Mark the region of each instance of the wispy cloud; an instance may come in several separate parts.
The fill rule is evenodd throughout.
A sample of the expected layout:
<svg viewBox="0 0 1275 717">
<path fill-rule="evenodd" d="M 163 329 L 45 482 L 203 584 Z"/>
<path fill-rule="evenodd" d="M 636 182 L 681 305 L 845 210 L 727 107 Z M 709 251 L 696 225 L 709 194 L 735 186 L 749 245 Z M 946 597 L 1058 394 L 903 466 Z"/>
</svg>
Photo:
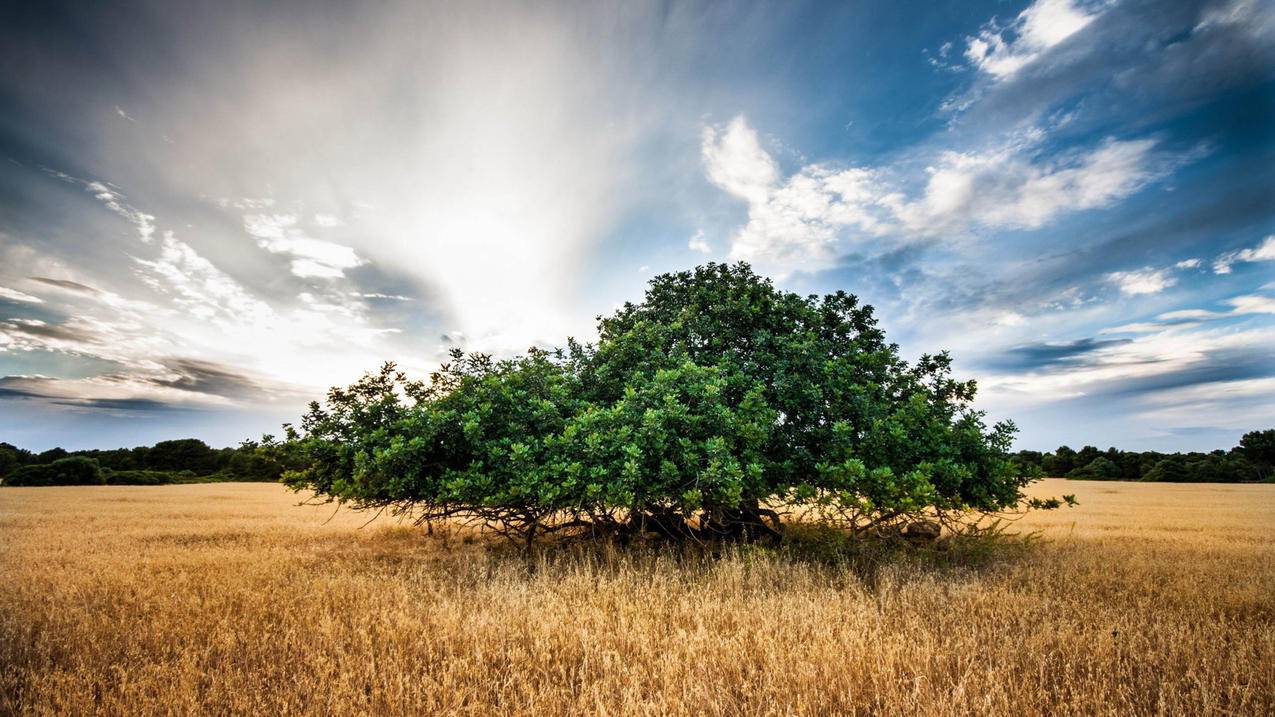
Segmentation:
<svg viewBox="0 0 1275 717">
<path fill-rule="evenodd" d="M 5 300 L 22 303 L 33 303 L 35 304 L 44 303 L 41 298 L 10 288 L 0 286 L 0 300 Z"/>
<path fill-rule="evenodd" d="M 1011 76 L 1049 50 L 1087 27 L 1101 10 L 1090 10 L 1071 0 L 1036 0 L 1009 23 L 1003 25 L 994 19 L 984 26 L 977 36 L 967 38 L 964 55 L 974 67 L 997 78 L 1005 78 Z"/>
<path fill-rule="evenodd" d="M 350 247 L 308 236 L 298 227 L 297 216 L 290 214 L 251 214 L 244 217 L 245 230 L 257 239 L 258 246 L 270 252 L 292 256 L 291 270 L 294 275 L 304 278 L 323 278 L 332 279 L 344 277 L 344 271 L 367 263 Z M 320 226 L 332 227 L 335 223 L 325 223 L 315 220 Z"/>
<path fill-rule="evenodd" d="M 1114 272 L 1107 275 L 1107 279 L 1118 286 L 1121 292 L 1126 295 L 1155 294 L 1175 285 L 1178 281 L 1168 270 L 1147 268 L 1137 271 Z"/>
<path fill-rule="evenodd" d="M 1256 247 L 1226 253 L 1216 258 L 1213 263 L 1213 271 L 1217 274 L 1230 274 L 1234 264 L 1239 263 L 1270 261 L 1275 261 L 1275 235 L 1270 235 Z"/>
<path fill-rule="evenodd" d="M 690 250 L 705 254 L 711 253 L 711 247 L 708 242 L 702 229 L 698 229 L 696 233 L 689 238 L 687 245 Z"/>
</svg>

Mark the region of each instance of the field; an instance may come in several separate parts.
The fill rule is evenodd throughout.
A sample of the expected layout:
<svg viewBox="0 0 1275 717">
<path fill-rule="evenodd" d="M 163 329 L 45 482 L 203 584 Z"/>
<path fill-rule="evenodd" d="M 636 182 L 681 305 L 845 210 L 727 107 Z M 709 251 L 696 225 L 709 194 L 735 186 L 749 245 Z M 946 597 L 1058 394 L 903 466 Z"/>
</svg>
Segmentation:
<svg viewBox="0 0 1275 717">
<path fill-rule="evenodd" d="M 369 516 L 296 505 L 298 497 L 272 484 L 224 484 L 150 487 L 7 488 L 0 497 L 0 714 L 522 714 L 872 715 L 1269 714 L 1275 709 L 1275 486 L 1140 484 L 1046 481 L 1038 494 L 1076 493 L 1081 507 L 1030 516 L 1017 527 L 1043 531 L 1043 540 L 1027 551 L 1010 551 L 974 567 L 925 567 L 904 561 L 871 574 L 747 550 L 712 559 L 601 551 L 543 557 L 533 565 L 460 532 L 432 535 L 382 519 L 362 528 Z"/>
</svg>

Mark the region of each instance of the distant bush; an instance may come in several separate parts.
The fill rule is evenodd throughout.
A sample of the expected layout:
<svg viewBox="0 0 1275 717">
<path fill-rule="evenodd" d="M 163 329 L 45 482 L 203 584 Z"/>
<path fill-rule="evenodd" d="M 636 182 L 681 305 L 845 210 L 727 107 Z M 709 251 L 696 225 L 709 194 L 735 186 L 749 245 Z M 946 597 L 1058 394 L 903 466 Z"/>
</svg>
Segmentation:
<svg viewBox="0 0 1275 717">
<path fill-rule="evenodd" d="M 79 456 L 72 456 L 57 459 L 47 464 L 28 465 L 18 468 L 5 477 L 4 484 L 14 486 L 56 486 L 79 485 L 105 485 L 105 478 L 97 462 L 91 459 Z"/>
<path fill-rule="evenodd" d="M 133 485 L 148 486 L 195 482 L 198 478 L 190 471 L 171 471 L 129 470 L 117 471 L 105 470 L 104 473 L 107 485 Z"/>
</svg>

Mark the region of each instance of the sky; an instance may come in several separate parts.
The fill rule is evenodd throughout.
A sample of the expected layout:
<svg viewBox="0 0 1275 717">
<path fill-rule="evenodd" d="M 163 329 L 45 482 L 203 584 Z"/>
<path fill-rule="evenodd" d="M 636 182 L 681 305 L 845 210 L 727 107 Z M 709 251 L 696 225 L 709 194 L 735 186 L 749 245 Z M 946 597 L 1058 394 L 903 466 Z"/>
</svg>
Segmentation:
<svg viewBox="0 0 1275 717">
<path fill-rule="evenodd" d="M 947 348 L 960 376 L 978 379 L 980 410 L 1019 424 L 1019 448 L 1093 445 L 1173 451 L 1230 448 L 1244 431 L 1275 426 L 1275 4 L 1253 0 L 1035 0 L 1031 2 L 609 2 L 571 3 L 49 2 L 0 8 L 0 439 L 28 449 L 119 447 L 190 436 L 229 446 L 297 419 L 309 401 L 390 359 L 421 378 L 454 348 L 503 355 L 595 336 L 595 318 L 640 295 L 651 276 L 711 261 L 746 261 L 781 287 L 803 293 L 847 290 L 870 303 L 905 358 Z"/>
</svg>

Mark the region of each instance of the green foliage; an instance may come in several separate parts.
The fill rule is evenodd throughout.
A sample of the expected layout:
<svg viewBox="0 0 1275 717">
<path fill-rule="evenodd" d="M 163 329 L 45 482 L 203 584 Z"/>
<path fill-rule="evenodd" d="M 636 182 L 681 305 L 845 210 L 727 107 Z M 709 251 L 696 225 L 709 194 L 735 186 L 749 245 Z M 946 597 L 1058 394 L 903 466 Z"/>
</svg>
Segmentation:
<svg viewBox="0 0 1275 717">
<path fill-rule="evenodd" d="M 278 481 L 284 472 L 293 465 L 291 444 L 266 435 L 261 441 L 245 441 L 237 448 L 215 449 L 196 439 L 182 439 L 162 442 L 154 446 L 103 450 L 68 451 L 58 448 L 37 455 L 0 442 L 0 483 L 7 485 L 62 485 L 81 484 L 138 485 L 226 481 Z M 78 458 L 90 461 L 101 469 L 101 475 L 86 473 L 70 474 L 63 468 L 53 469 L 52 465 L 65 458 Z M 13 479 L 7 478 L 24 467 L 29 468 Z"/>
<path fill-rule="evenodd" d="M 33 459 L 31 452 L 23 449 L 20 449 L 8 443 L 0 443 L 0 480 L 21 466 L 31 463 Z"/>
<path fill-rule="evenodd" d="M 529 542 L 537 533 L 572 528 L 629 535 L 649 531 L 681 536 L 754 536 L 777 531 L 780 518 L 768 505 L 805 505 L 861 531 L 928 512 L 1000 511 L 1020 505 L 1029 478 L 1007 455 L 1014 428 L 1009 422 L 988 427 L 970 405 L 976 385 L 951 378 L 951 359 L 943 352 L 907 364 L 877 326 L 871 308 L 842 292 L 819 297 L 782 292 L 744 265 L 710 265 L 653 279 L 644 300 L 599 320 L 599 342 L 499 360 L 457 352 L 427 383 L 411 382 L 391 364 L 312 405 L 288 445 L 299 466 L 283 478 L 290 486 L 362 508 L 390 508 L 427 520 L 460 514 Z"/>
<path fill-rule="evenodd" d="M 188 471 L 181 472 L 138 470 L 130 470 L 116 471 L 107 469 L 103 471 L 106 485 L 134 485 L 151 486 L 195 482 L 195 476 Z"/>
<path fill-rule="evenodd" d="M 1275 428 L 1261 431 L 1253 431 L 1243 435 L 1236 450 L 1239 454 L 1253 465 L 1261 480 L 1270 480 L 1275 479 Z"/>
<path fill-rule="evenodd" d="M 105 483 L 105 479 L 97 462 L 91 459 L 80 456 L 70 456 L 56 459 L 49 463 L 23 466 L 15 470 L 5 477 L 4 484 L 12 486 L 55 486 L 78 485 L 100 485 Z"/>
<path fill-rule="evenodd" d="M 1103 452 L 1092 446 L 1085 446 L 1078 452 L 1064 445 L 1052 453 L 1024 450 L 1013 457 L 1026 475 L 1038 474 L 1090 480 L 1116 480 L 1162 482 L 1252 482 L 1272 479 L 1275 466 L 1275 429 L 1246 433 L 1240 440 L 1240 445 L 1228 451 L 1217 450 L 1209 453 L 1166 454 L 1152 451 L 1144 452 L 1123 451 L 1112 447 Z"/>
<path fill-rule="evenodd" d="M 1074 478 L 1081 478 L 1097 480 L 1119 480 L 1122 476 L 1122 472 L 1119 466 L 1111 460 L 1103 456 L 1099 456 L 1083 466 L 1072 470 L 1067 473 L 1067 477 Z"/>
<path fill-rule="evenodd" d="M 163 441 L 156 444 L 146 452 L 145 465 L 147 469 L 164 471 L 189 470 L 198 474 L 209 474 L 217 471 L 220 466 L 220 458 L 219 453 L 200 440 L 191 438 Z"/>
</svg>

